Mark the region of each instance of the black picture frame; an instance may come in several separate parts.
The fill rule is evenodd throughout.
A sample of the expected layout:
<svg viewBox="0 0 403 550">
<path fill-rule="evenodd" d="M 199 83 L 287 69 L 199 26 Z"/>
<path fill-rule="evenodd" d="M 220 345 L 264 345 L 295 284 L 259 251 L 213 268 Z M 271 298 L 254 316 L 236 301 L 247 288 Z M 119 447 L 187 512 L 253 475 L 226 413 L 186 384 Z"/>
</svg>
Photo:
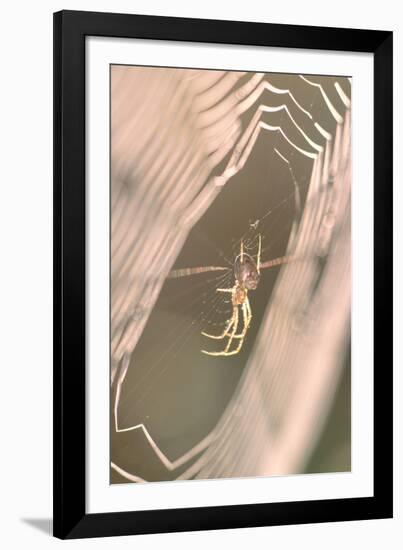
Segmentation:
<svg viewBox="0 0 403 550">
<path fill-rule="evenodd" d="M 54 13 L 54 536 L 61 538 L 74 538 L 197 530 L 387 518 L 393 517 L 392 398 L 392 101 L 392 32 L 243 22 L 68 11 Z M 85 412 L 86 398 L 86 325 L 85 302 L 86 295 L 85 244 L 86 211 L 85 176 L 85 40 L 87 36 L 138 38 L 276 47 L 369 52 L 374 55 L 374 158 L 367 161 L 374 163 L 374 383 L 374 497 L 274 503 L 94 514 L 87 514 L 85 486 L 86 432 Z"/>
</svg>

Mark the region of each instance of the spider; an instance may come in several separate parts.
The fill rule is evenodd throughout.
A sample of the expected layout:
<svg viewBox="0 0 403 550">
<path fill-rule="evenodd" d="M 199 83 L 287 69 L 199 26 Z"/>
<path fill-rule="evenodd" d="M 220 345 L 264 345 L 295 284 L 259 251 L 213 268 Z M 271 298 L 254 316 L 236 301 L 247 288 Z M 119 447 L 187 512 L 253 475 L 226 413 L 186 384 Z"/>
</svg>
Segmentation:
<svg viewBox="0 0 403 550">
<path fill-rule="evenodd" d="M 291 256 L 285 256 L 281 257 L 261 263 L 261 257 L 262 239 L 260 233 L 258 236 L 258 248 L 256 260 L 250 255 L 244 251 L 244 243 L 242 239 L 240 246 L 240 253 L 235 259 L 233 267 L 235 282 L 231 288 L 218 288 L 216 292 L 231 293 L 232 315 L 226 323 L 225 328 L 221 334 L 217 335 L 202 332 L 202 335 L 211 339 L 220 340 L 227 339 L 226 344 L 224 349 L 220 351 L 213 351 L 201 350 L 202 353 L 213 356 L 229 356 L 238 354 L 241 349 L 252 319 L 252 313 L 247 291 L 256 289 L 259 282 L 261 269 L 268 268 L 287 263 L 291 260 Z M 169 273 L 168 278 L 174 278 L 211 271 L 226 270 L 229 268 L 216 266 L 210 266 L 206 267 L 186 268 L 172 271 Z M 240 311 L 241 309 L 242 321 L 242 329 L 238 332 L 240 317 Z"/>
<path fill-rule="evenodd" d="M 248 254 L 244 252 L 244 244 L 241 240 L 240 253 L 235 259 L 234 264 L 234 271 L 235 283 L 232 288 L 218 288 L 217 291 L 231 294 L 232 311 L 232 316 L 227 322 L 224 331 L 219 335 L 214 335 L 203 332 L 201 334 L 207 337 L 218 340 L 228 338 L 224 351 L 211 351 L 201 350 L 204 354 L 216 356 L 227 356 L 237 354 L 241 348 L 252 319 L 252 314 L 247 291 L 256 289 L 260 279 L 261 236 L 259 233 L 258 242 L 258 250 L 256 261 Z M 238 333 L 239 319 L 239 308 L 242 312 L 243 326 L 242 330 Z M 234 339 L 237 340 L 237 345 L 231 350 Z"/>
</svg>

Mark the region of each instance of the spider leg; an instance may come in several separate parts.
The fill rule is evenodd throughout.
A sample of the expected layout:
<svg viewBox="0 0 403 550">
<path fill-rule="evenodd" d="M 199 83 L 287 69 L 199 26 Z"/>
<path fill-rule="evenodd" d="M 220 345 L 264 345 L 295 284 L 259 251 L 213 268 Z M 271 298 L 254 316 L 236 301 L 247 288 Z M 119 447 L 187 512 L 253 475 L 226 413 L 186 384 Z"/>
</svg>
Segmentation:
<svg viewBox="0 0 403 550">
<path fill-rule="evenodd" d="M 203 332 L 201 333 L 205 336 L 214 339 L 223 339 L 228 336 L 228 340 L 224 350 L 217 352 L 202 350 L 202 353 L 213 356 L 229 356 L 237 354 L 242 347 L 244 339 L 249 328 L 252 317 L 252 313 L 248 296 L 247 295 L 241 306 L 242 310 L 243 327 L 241 332 L 237 334 L 239 322 L 239 315 L 238 306 L 234 304 L 232 316 L 223 332 L 219 335 L 213 335 Z M 238 339 L 238 344 L 235 349 L 229 350 L 234 339 Z M 234 287 L 231 289 L 217 289 L 218 291 L 225 292 L 231 292 L 233 295 L 235 291 Z"/>
<path fill-rule="evenodd" d="M 214 339 L 221 339 L 225 338 L 225 336 L 229 335 L 229 332 L 234 322 L 234 311 L 232 315 L 232 316 L 227 323 L 225 328 L 223 332 L 219 335 L 214 335 L 204 332 L 200 333 L 204 336 Z"/>
<path fill-rule="evenodd" d="M 260 232 L 259 234 L 258 250 L 257 259 L 257 263 L 256 261 L 257 267 L 257 272 L 260 273 L 261 254 L 261 248 L 262 240 Z"/>
<path fill-rule="evenodd" d="M 238 306 L 234 306 L 234 321 L 233 328 L 228 340 L 224 353 L 225 354 L 228 352 L 231 346 L 232 341 L 236 333 L 238 328 L 239 318 Z"/>
<path fill-rule="evenodd" d="M 245 336 L 250 325 L 251 319 L 252 317 L 250 305 L 248 298 L 247 297 L 245 301 L 242 305 L 242 311 L 244 324 L 242 332 L 239 334 L 233 334 L 230 340 L 230 344 L 234 338 L 238 338 L 239 342 L 237 347 L 230 351 L 228 344 L 225 350 L 221 352 L 212 352 L 207 354 L 219 356 L 230 356 L 235 355 L 239 352 L 242 347 Z"/>
<path fill-rule="evenodd" d="M 238 311 L 238 307 L 234 305 L 233 311 L 233 315 L 231 319 L 230 324 L 226 330 L 229 330 L 229 327 L 232 326 L 232 330 L 230 334 L 227 334 L 228 340 L 225 350 L 218 352 L 212 352 L 201 349 L 202 353 L 213 356 L 223 356 L 232 355 L 232 352 L 228 351 L 230 347 L 238 327 L 239 317 Z M 211 335 L 205 334 L 207 336 L 211 337 Z"/>
<path fill-rule="evenodd" d="M 243 327 L 242 331 L 238 334 L 234 334 L 233 338 L 242 340 L 245 338 L 246 334 L 251 322 L 252 316 L 249 299 L 250 298 L 246 297 L 245 301 L 242 305 L 243 323 Z M 241 345 L 237 349 L 239 350 L 236 353 L 240 350 Z"/>
<path fill-rule="evenodd" d="M 231 317 L 227 323 L 225 327 L 223 332 L 219 335 L 214 335 L 204 332 L 200 333 L 204 336 L 214 339 L 222 339 L 226 336 L 228 335 L 230 330 L 233 325 L 235 318 L 235 312 L 233 307 L 232 317 L 231 315 Z M 219 292 L 224 292 L 233 294 L 234 292 L 234 288 L 228 289 L 220 289 L 220 288 L 216 290 Z"/>
<path fill-rule="evenodd" d="M 247 295 L 245 302 L 245 306 L 247 311 L 248 317 L 248 327 L 249 327 L 252 317 L 252 313 L 250 304 L 248 296 Z"/>
<path fill-rule="evenodd" d="M 244 326 L 242 332 L 235 337 L 239 338 L 239 342 L 237 347 L 226 355 L 234 355 L 238 353 L 241 349 L 247 332 L 249 328 L 252 316 L 249 301 L 247 297 L 243 305 L 242 303 L 242 307 Z"/>
</svg>

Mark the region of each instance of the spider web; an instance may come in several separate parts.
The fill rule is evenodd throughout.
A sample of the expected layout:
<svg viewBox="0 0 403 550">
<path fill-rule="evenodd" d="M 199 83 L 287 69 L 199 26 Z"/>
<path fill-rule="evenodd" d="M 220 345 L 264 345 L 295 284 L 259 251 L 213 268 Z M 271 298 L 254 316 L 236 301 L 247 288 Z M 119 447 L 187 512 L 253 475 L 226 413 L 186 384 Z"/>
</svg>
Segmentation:
<svg viewBox="0 0 403 550">
<path fill-rule="evenodd" d="M 197 70 L 113 66 L 112 71 L 111 216 L 111 453 L 112 469 L 125 481 L 206 478 L 292 473 L 301 472 L 320 431 L 336 386 L 348 340 L 350 305 L 350 84 L 347 78 Z M 241 354 L 225 360 L 203 356 L 200 350 L 220 342 L 203 342 L 202 331 L 219 334 L 232 312 L 229 297 L 216 289 L 233 287 L 233 264 L 242 240 L 249 254 L 257 254 L 257 235 L 262 234 L 262 262 L 288 254 L 295 260 L 279 268 L 263 271 L 259 287 L 250 297 L 254 319 Z M 169 281 L 170 270 L 211 264 L 229 268 Z"/>
</svg>

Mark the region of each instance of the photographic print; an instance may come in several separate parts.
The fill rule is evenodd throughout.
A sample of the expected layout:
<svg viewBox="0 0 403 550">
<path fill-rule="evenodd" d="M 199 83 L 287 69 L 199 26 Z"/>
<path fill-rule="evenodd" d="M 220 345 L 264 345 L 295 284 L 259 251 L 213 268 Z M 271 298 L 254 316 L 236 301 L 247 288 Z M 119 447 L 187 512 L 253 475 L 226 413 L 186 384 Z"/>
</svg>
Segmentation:
<svg viewBox="0 0 403 550">
<path fill-rule="evenodd" d="M 351 92 L 352 80 L 348 77 L 122 65 L 110 65 L 110 427 L 111 484 L 351 472 L 350 316 L 351 312 Z"/>
<path fill-rule="evenodd" d="M 388 31 L 70 11 L 54 13 L 54 206 L 53 533 L 58 538 L 81 538 L 389 518 L 393 516 L 393 215 L 393 33 Z"/>
</svg>

